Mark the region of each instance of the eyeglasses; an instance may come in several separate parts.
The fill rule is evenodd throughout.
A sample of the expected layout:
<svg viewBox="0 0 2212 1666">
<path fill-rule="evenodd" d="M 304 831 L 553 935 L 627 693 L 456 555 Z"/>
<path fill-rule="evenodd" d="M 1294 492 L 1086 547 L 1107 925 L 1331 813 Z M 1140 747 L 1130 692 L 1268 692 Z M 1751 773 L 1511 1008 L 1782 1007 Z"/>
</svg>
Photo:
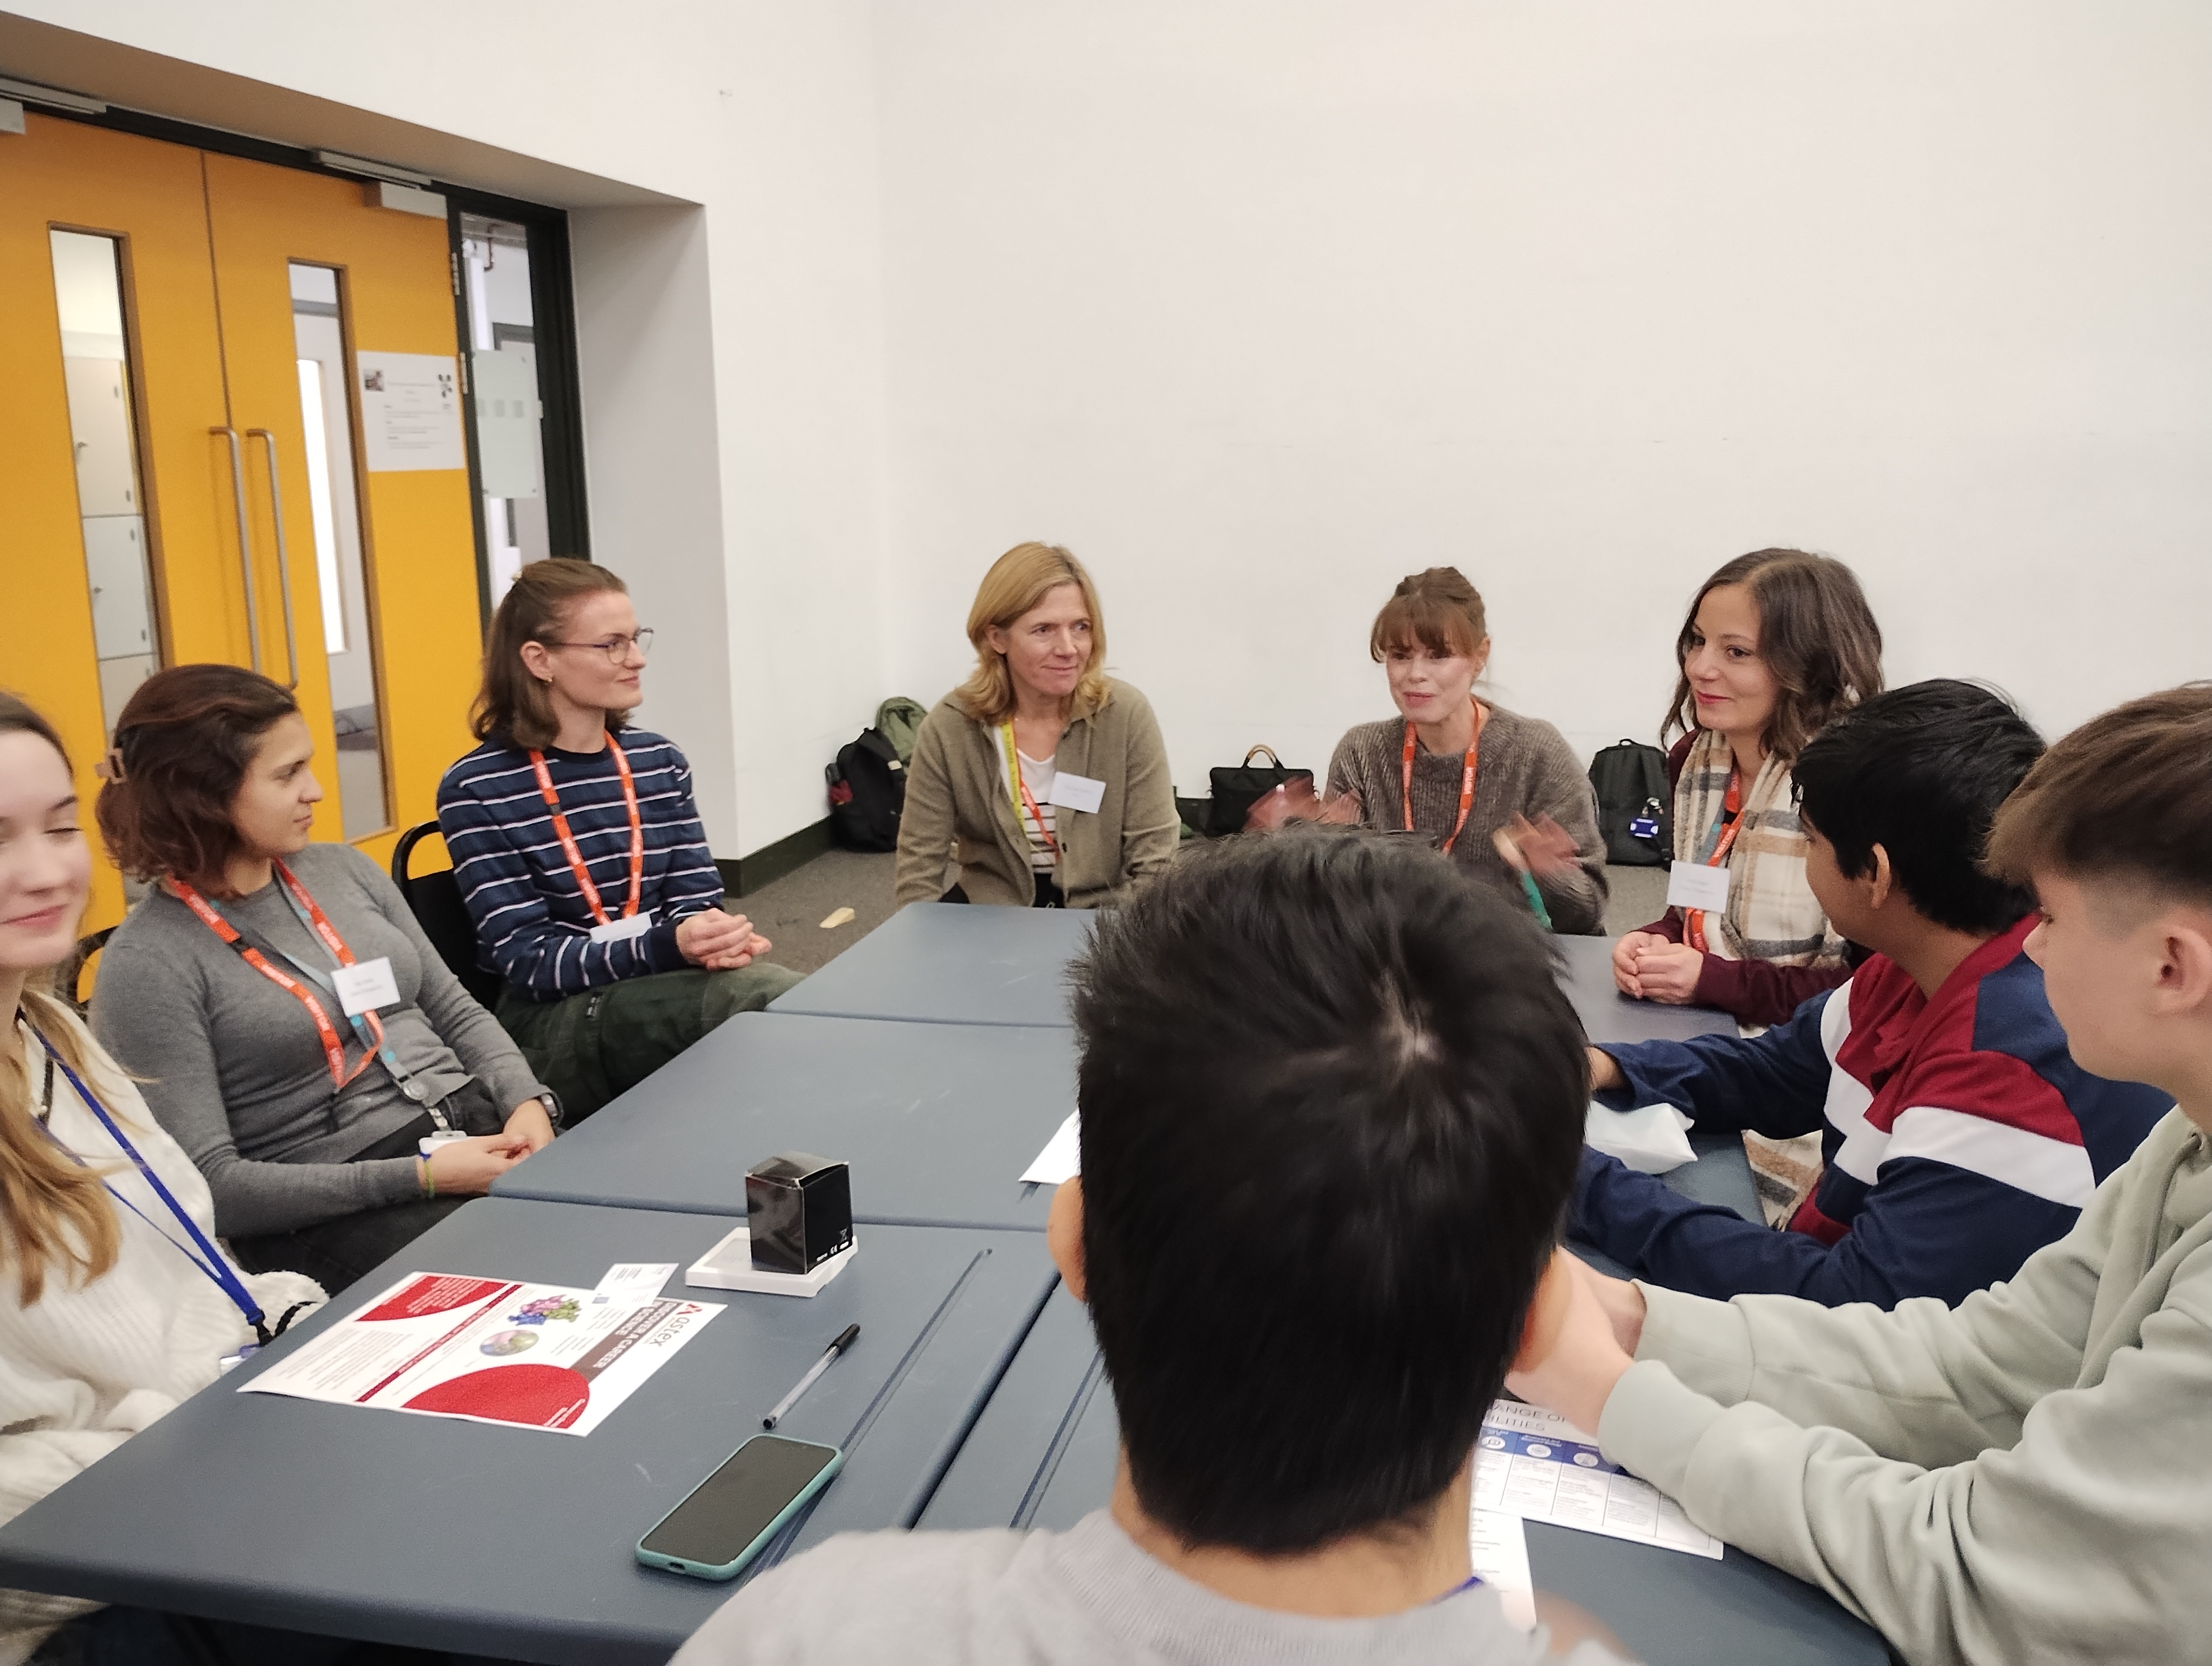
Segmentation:
<svg viewBox="0 0 2212 1666">
<path fill-rule="evenodd" d="M 605 654 L 611 663 L 619 666 L 626 662 L 633 645 L 641 656 L 649 654 L 654 634 L 651 628 L 644 628 L 630 635 L 617 635 L 593 641 L 551 641 L 544 644 L 549 647 L 597 649 Z"/>
</svg>

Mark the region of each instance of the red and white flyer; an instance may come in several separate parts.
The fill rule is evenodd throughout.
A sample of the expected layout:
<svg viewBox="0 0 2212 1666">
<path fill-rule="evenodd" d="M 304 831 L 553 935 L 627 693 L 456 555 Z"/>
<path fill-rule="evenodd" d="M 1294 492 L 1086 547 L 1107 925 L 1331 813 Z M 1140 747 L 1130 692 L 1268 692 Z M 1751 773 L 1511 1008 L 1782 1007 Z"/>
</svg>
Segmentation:
<svg viewBox="0 0 2212 1666">
<path fill-rule="evenodd" d="M 410 1275 L 280 1363 L 240 1386 L 239 1389 L 587 1435 L 720 1311 L 720 1305 L 655 1297 L 594 1303 L 592 1291 L 436 1273 Z"/>
</svg>

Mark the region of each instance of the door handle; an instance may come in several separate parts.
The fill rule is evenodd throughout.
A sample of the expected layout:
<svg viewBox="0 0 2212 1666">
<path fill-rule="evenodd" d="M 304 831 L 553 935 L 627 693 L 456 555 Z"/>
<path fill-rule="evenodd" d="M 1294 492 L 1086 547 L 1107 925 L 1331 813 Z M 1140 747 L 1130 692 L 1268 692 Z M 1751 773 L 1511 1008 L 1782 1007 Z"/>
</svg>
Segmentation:
<svg viewBox="0 0 2212 1666">
<path fill-rule="evenodd" d="M 296 691 L 300 678 L 286 540 L 283 523 L 276 436 L 267 429 L 247 429 L 247 437 L 260 439 L 265 445 L 280 584 L 282 612 L 287 652 L 289 678 L 286 688 Z"/>
<path fill-rule="evenodd" d="M 226 436 L 228 443 L 237 528 L 248 629 L 251 667 L 258 672 L 262 668 L 252 547 L 246 502 L 241 441 L 237 430 L 228 426 L 214 426 L 208 430 L 212 435 Z"/>
</svg>

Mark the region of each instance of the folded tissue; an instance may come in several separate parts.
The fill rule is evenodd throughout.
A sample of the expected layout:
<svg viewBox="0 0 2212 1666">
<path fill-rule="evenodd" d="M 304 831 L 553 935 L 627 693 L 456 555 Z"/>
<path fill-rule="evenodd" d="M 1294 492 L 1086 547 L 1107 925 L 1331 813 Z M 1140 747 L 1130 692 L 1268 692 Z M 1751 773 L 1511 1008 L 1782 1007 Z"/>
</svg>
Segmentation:
<svg viewBox="0 0 2212 1666">
<path fill-rule="evenodd" d="M 1592 1147 L 1613 1157 L 1629 1167 L 1646 1173 L 1659 1174 L 1697 1159 L 1685 1134 L 1692 1120 L 1669 1104 L 1656 1104 L 1626 1111 L 1616 1111 L 1592 1101 L 1586 1116 L 1585 1140 Z"/>
</svg>

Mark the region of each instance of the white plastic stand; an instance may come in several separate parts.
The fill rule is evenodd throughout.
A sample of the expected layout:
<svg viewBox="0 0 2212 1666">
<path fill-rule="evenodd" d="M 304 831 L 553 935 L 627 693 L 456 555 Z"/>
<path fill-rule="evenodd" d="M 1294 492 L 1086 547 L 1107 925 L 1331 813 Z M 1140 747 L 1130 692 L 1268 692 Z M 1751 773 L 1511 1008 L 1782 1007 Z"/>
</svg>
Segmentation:
<svg viewBox="0 0 2212 1666">
<path fill-rule="evenodd" d="M 759 1269 L 752 1264 L 748 1226 L 739 1225 L 687 1269 L 684 1280 L 688 1286 L 810 1298 L 817 1294 L 850 1264 L 857 1252 L 857 1236 L 853 1245 L 816 1267 L 810 1274 L 798 1274 Z"/>
</svg>

